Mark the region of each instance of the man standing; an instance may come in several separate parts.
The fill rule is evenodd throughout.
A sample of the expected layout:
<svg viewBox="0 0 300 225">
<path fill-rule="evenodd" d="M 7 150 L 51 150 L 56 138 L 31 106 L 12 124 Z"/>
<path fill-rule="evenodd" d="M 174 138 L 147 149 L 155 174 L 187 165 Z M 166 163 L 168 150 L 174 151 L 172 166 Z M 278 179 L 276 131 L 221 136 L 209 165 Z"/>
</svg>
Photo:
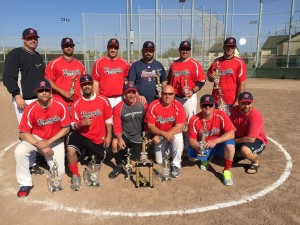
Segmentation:
<svg viewBox="0 0 300 225">
<path fill-rule="evenodd" d="M 183 127 L 186 121 L 185 113 L 183 107 L 181 103 L 174 99 L 174 91 L 173 86 L 167 85 L 163 87 L 161 99 L 157 99 L 150 104 L 146 114 L 146 121 L 149 132 L 153 135 L 154 147 L 156 161 L 158 164 L 162 164 L 166 151 L 170 151 L 171 152 L 170 156 L 174 156 L 171 165 L 172 165 L 172 169 L 171 173 L 173 177 L 179 177 L 180 173 L 181 163 L 181 158 L 183 150 L 183 138 L 182 133 Z"/>
<path fill-rule="evenodd" d="M 150 41 L 146 41 L 143 45 L 142 53 L 143 57 L 141 60 L 134 62 L 131 66 L 129 74 L 129 81 L 133 82 L 136 86 L 138 91 L 138 96 L 143 103 L 147 102 L 148 106 L 153 100 L 158 99 L 161 92 L 161 88 L 167 84 L 165 70 L 162 64 L 154 59 L 154 55 L 155 49 L 154 43 Z"/>
<path fill-rule="evenodd" d="M 238 97 L 240 93 L 244 91 L 245 87 L 246 75 L 246 65 L 243 59 L 235 56 L 236 43 L 236 39 L 232 37 L 228 37 L 224 42 L 223 51 L 224 49 L 224 55 L 214 60 L 207 73 L 209 82 L 214 82 L 214 88 L 212 92 L 217 104 L 220 105 L 220 96 L 224 102 L 227 108 L 238 104 Z M 216 69 L 218 72 L 219 78 L 216 78 Z M 218 85 L 220 89 L 217 88 Z"/>
<path fill-rule="evenodd" d="M 20 184 L 20 188 L 17 194 L 18 197 L 24 197 L 28 196 L 33 186 L 32 179 L 30 173 L 29 168 L 35 160 L 35 156 L 37 151 L 44 156 L 51 171 L 54 164 L 54 160 L 56 160 L 58 165 L 58 171 L 59 177 L 65 173 L 64 158 L 65 155 L 63 137 L 69 132 L 70 122 L 68 111 L 62 103 L 55 100 L 52 97 L 51 84 L 46 80 L 36 81 L 35 84 L 34 91 L 38 98 L 38 100 L 30 104 L 24 111 L 24 115 L 19 126 L 20 135 L 21 141 L 15 149 L 16 171 L 17 180 Z"/>
<path fill-rule="evenodd" d="M 214 109 L 215 104 L 215 100 L 213 96 L 207 94 L 202 96 L 200 100 L 200 104 L 201 112 L 192 117 L 190 120 L 188 129 L 189 133 L 189 138 L 191 147 L 188 150 L 188 157 L 191 161 L 200 160 L 201 165 L 200 166 L 201 169 L 206 170 L 209 165 L 210 157 L 214 154 L 224 157 L 223 183 L 226 185 L 232 185 L 233 183 L 231 174 L 230 170 L 235 152 L 234 132 L 236 130 L 226 113 L 220 110 Z M 201 151 L 205 151 L 205 156 L 198 155 Z"/>
<path fill-rule="evenodd" d="M 75 44 L 71 38 L 67 37 L 62 39 L 61 44 L 61 48 L 63 52 L 63 55 L 58 57 L 54 59 L 47 65 L 45 73 L 45 78 L 49 80 L 51 86 L 54 91 L 53 96 L 54 98 L 64 102 L 71 108 L 72 103 L 81 96 L 80 92 L 80 88 L 79 79 L 82 74 L 85 74 L 85 69 L 82 63 L 78 60 L 73 57 L 74 49 Z"/>
<path fill-rule="evenodd" d="M 23 113 L 24 109 L 31 103 L 37 99 L 37 98 L 34 92 L 34 85 L 35 81 L 43 79 L 44 75 L 45 65 L 41 56 L 36 50 L 38 46 L 38 40 L 39 36 L 36 30 L 32 28 L 28 28 L 23 31 L 22 37 L 23 43 L 23 47 L 16 48 L 7 54 L 4 66 L 3 79 L 3 83 L 6 87 L 8 91 L 12 96 L 12 100 L 15 110 L 18 122 L 20 123 Z M 34 174 L 40 175 L 45 172 L 41 169 L 34 163 L 30 171 Z"/>
<path fill-rule="evenodd" d="M 122 161 L 122 151 L 128 148 L 131 148 L 131 154 L 130 158 L 132 167 L 135 167 L 135 162 L 140 160 L 140 155 L 142 147 L 142 133 L 144 129 L 144 116 L 147 108 L 147 104 L 144 104 L 136 98 L 137 90 L 134 83 L 130 82 L 124 86 L 124 97 L 123 101 L 118 104 L 113 110 L 114 132 L 116 138 L 113 139 L 112 144 L 112 150 L 116 162 L 116 166 L 114 170 L 109 174 L 109 178 L 112 179 L 116 178 L 122 171 L 123 166 Z"/>
<path fill-rule="evenodd" d="M 230 118 L 237 129 L 235 133 L 236 153 L 249 160 L 251 164 L 246 173 L 253 174 L 257 173 L 258 167 L 259 167 L 258 154 L 262 153 L 266 146 L 268 142 L 264 129 L 263 119 L 261 113 L 257 109 L 253 108 L 253 97 L 251 93 L 247 92 L 242 92 L 239 96 L 238 106 L 234 106 L 231 110 Z"/>
<path fill-rule="evenodd" d="M 107 56 L 103 57 L 99 59 L 94 63 L 92 71 L 92 75 L 94 80 L 94 84 L 93 84 L 95 92 L 100 94 L 106 96 L 110 102 L 112 108 L 119 103 L 122 99 L 123 88 L 125 81 L 127 77 L 130 66 L 125 60 L 118 56 L 119 47 L 119 43 L 117 39 L 112 38 L 108 41 L 107 48 Z"/>
<path fill-rule="evenodd" d="M 189 121 L 192 116 L 196 114 L 197 100 L 197 92 L 204 86 L 206 78 L 205 74 L 200 63 L 190 57 L 191 47 L 191 43 L 188 41 L 181 41 L 179 48 L 180 58 L 174 61 L 171 65 L 169 71 L 168 79 L 168 83 L 174 88 L 175 94 L 175 99 L 179 101 L 183 105 L 187 118 L 184 129 L 184 145 L 186 150 L 189 144 L 187 133 L 187 128 Z"/>
<path fill-rule="evenodd" d="M 68 136 L 67 143 L 67 156 L 69 169 L 72 174 L 71 185 L 71 189 L 74 191 L 79 191 L 81 184 L 81 177 L 78 168 L 78 164 L 77 153 L 81 153 L 81 150 L 85 148 L 87 151 L 89 156 L 96 155 L 96 164 L 100 167 L 106 156 L 106 150 L 110 145 L 112 137 L 112 109 L 107 98 L 101 95 L 97 95 L 93 90 L 93 80 L 91 75 L 82 75 L 80 78 L 80 82 L 82 93 L 82 97 L 75 101 L 70 112 L 72 122 L 71 126 L 73 130 Z"/>
</svg>

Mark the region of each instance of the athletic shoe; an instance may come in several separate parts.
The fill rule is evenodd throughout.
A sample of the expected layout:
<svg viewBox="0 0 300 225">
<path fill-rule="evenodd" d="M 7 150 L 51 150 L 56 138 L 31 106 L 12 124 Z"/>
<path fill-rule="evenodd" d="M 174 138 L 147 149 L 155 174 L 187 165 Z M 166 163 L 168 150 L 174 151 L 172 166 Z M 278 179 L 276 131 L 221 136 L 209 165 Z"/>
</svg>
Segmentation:
<svg viewBox="0 0 300 225">
<path fill-rule="evenodd" d="M 228 170 L 224 170 L 223 173 L 223 177 L 224 181 L 223 179 L 223 184 L 227 186 L 233 185 L 232 176 L 231 172 Z"/>
<path fill-rule="evenodd" d="M 200 169 L 205 171 L 208 170 L 208 169 L 210 165 L 210 161 L 208 160 L 204 161 L 203 162 L 201 161 L 200 165 Z"/>
<path fill-rule="evenodd" d="M 44 172 L 38 165 L 34 164 L 31 168 L 30 166 L 30 170 L 31 174 L 37 175 L 41 175 L 45 173 Z"/>
<path fill-rule="evenodd" d="M 27 197 L 29 195 L 30 191 L 33 187 L 34 186 L 21 186 L 17 194 L 18 197 L 21 198 Z"/>
<path fill-rule="evenodd" d="M 172 166 L 172 173 L 171 171 L 172 176 L 176 178 L 179 177 L 180 173 L 180 168 L 176 167 L 177 166 Z"/>
<path fill-rule="evenodd" d="M 79 178 L 77 175 L 73 174 L 71 180 L 71 189 L 74 191 L 79 191 L 81 188 L 81 179 L 80 175 Z"/>
<path fill-rule="evenodd" d="M 115 179 L 118 175 L 122 173 L 123 170 L 122 167 L 118 167 L 118 166 L 114 169 L 113 170 L 109 175 L 110 180 L 111 179 Z"/>
</svg>

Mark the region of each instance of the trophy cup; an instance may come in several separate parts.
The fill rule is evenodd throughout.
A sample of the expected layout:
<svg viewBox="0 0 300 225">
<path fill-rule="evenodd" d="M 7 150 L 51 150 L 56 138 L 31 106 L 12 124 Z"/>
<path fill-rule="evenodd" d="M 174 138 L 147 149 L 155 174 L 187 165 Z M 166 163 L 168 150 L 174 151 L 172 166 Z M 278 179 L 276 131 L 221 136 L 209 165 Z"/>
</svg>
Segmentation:
<svg viewBox="0 0 300 225">
<path fill-rule="evenodd" d="M 201 134 L 201 141 L 199 143 L 200 149 L 199 147 L 197 155 L 200 157 L 205 157 L 206 155 L 205 146 L 206 142 L 205 138 L 206 140 L 206 135 L 203 131 Z"/>
<path fill-rule="evenodd" d="M 161 98 L 162 88 L 161 82 L 160 81 L 161 73 L 161 69 L 157 69 L 156 72 L 157 76 L 156 77 L 156 82 L 157 80 L 156 85 L 157 97 L 160 98 Z"/>
<path fill-rule="evenodd" d="M 142 136 L 142 149 L 140 157 L 140 161 L 141 163 L 146 164 L 148 158 L 148 154 L 146 150 L 147 150 L 146 147 L 146 133 L 147 132 L 143 131 Z"/>
<path fill-rule="evenodd" d="M 165 154 L 162 166 L 161 182 L 162 181 L 171 181 L 171 168 L 169 159 L 170 151 L 168 150 L 169 151 L 165 151 Z"/>
<path fill-rule="evenodd" d="M 187 96 L 189 93 L 188 79 L 188 75 L 185 75 L 184 78 L 184 91 L 185 99 L 189 98 Z"/>
<path fill-rule="evenodd" d="M 126 158 L 127 156 L 125 168 L 126 175 L 125 179 L 130 179 L 130 178 L 132 171 L 132 167 L 130 158 L 131 154 L 130 151 L 132 150 L 129 148 L 127 148 L 127 151 Z"/>
<path fill-rule="evenodd" d="M 62 177 L 58 175 L 58 165 L 56 160 L 53 160 L 54 164 L 52 168 L 51 167 L 51 172 L 48 172 L 47 179 L 48 188 L 49 192 L 54 192 L 62 190 Z"/>
<path fill-rule="evenodd" d="M 98 187 L 100 186 L 99 179 L 99 175 L 100 165 L 99 167 L 96 163 L 95 155 L 92 155 L 92 158 L 90 162 L 89 163 L 87 169 L 86 167 L 83 173 L 84 183 L 84 184 L 90 187 Z"/>
</svg>

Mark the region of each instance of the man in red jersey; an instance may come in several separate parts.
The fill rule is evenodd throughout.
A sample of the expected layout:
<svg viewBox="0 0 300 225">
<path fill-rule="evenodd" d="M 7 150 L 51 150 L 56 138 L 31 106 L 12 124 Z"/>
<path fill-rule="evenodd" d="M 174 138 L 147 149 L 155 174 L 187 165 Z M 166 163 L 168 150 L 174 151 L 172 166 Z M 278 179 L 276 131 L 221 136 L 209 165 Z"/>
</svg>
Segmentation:
<svg viewBox="0 0 300 225">
<path fill-rule="evenodd" d="M 245 171 L 250 174 L 256 174 L 259 166 L 258 154 L 262 153 L 266 146 L 268 142 L 264 129 L 263 119 L 261 113 L 257 109 L 253 108 L 253 97 L 251 93 L 247 92 L 242 92 L 239 96 L 238 106 L 231 108 L 230 118 L 237 129 L 235 135 L 236 149 L 236 153 L 249 160 L 251 163 L 250 167 Z"/>
<path fill-rule="evenodd" d="M 67 156 L 69 169 L 72 174 L 71 185 L 71 189 L 74 191 L 80 191 L 81 177 L 78 168 L 78 162 L 77 153 L 81 153 L 81 150 L 85 148 L 89 156 L 96 155 L 96 164 L 100 167 L 106 156 L 106 150 L 110 145 L 112 138 L 112 109 L 108 100 L 105 96 L 96 94 L 93 90 L 93 80 L 91 75 L 82 75 L 80 78 L 80 82 L 82 93 L 82 97 L 76 100 L 72 106 L 70 113 L 72 122 L 71 126 L 73 130 L 68 136 L 67 145 Z"/>
<path fill-rule="evenodd" d="M 206 76 L 200 63 L 190 57 L 191 47 L 191 43 L 188 41 L 184 41 L 180 43 L 179 50 L 180 58 L 176 60 L 171 64 L 168 75 L 168 83 L 174 88 L 175 94 L 175 99 L 179 101 L 183 106 L 187 117 L 186 124 L 184 128 L 184 147 L 186 150 L 189 145 L 188 137 L 186 132 L 189 121 L 192 116 L 196 114 L 197 104 L 197 93 L 204 85 L 206 80 Z"/>
<path fill-rule="evenodd" d="M 202 96 L 200 100 L 200 104 L 201 112 L 197 114 L 190 119 L 188 131 L 189 131 L 190 142 L 190 146 L 188 150 L 188 157 L 191 161 L 200 160 L 200 168 L 203 170 L 207 170 L 212 154 L 218 155 L 224 159 L 223 181 L 224 185 L 232 185 L 233 183 L 231 174 L 230 169 L 231 168 L 235 152 L 234 133 L 236 129 L 226 113 L 220 110 L 214 109 L 215 104 L 215 100 L 213 96 L 207 94 Z M 206 155 L 199 154 L 199 151 L 204 151 Z"/>
<path fill-rule="evenodd" d="M 45 73 L 45 78 L 49 80 L 50 83 L 53 90 L 53 97 L 66 103 L 71 108 L 72 103 L 81 96 L 80 92 L 80 88 L 79 79 L 82 74 L 85 74 L 85 69 L 82 63 L 78 60 L 73 57 L 74 49 L 75 44 L 74 44 L 72 39 L 68 37 L 62 39 L 61 44 L 61 48 L 63 52 L 63 55 L 58 57 L 54 59 L 47 65 Z"/>
<path fill-rule="evenodd" d="M 245 87 L 246 75 L 247 70 L 246 69 L 246 65 L 243 59 L 235 56 L 236 43 L 236 39 L 232 37 L 228 37 L 224 42 L 223 51 L 224 49 L 224 55 L 214 60 L 207 73 L 209 82 L 214 82 L 214 88 L 212 92 L 217 104 L 220 105 L 220 96 L 223 99 L 225 107 L 224 107 L 227 114 L 229 114 L 229 109 L 230 107 L 238 104 L 238 97 L 240 93 L 244 91 Z M 215 80 L 216 70 L 217 68 L 220 78 Z M 216 88 L 218 81 L 220 90 Z"/>
<path fill-rule="evenodd" d="M 48 164 L 51 173 L 53 173 L 52 169 L 54 165 L 54 160 L 57 160 L 58 168 L 59 177 L 65 173 L 65 168 L 64 163 L 65 155 L 63 137 L 70 131 L 70 119 L 66 106 L 60 102 L 52 98 L 52 92 L 50 83 L 46 80 L 36 81 L 34 87 L 34 91 L 38 99 L 25 108 L 19 128 L 21 141 L 15 149 L 16 171 L 17 180 L 20 184 L 20 189 L 17 194 L 18 197 L 27 197 L 33 186 L 32 179 L 29 169 L 35 159 L 36 152 L 41 153 L 45 158 Z"/>
<path fill-rule="evenodd" d="M 130 66 L 125 60 L 118 56 L 119 47 L 119 43 L 117 39 L 112 38 L 108 41 L 107 48 L 107 56 L 100 58 L 94 63 L 92 71 L 92 75 L 94 80 L 94 90 L 95 92 L 105 96 L 109 99 L 112 109 L 116 105 L 122 100 L 123 88 L 125 82 L 125 78 L 127 78 Z"/>
<path fill-rule="evenodd" d="M 163 159 L 167 151 L 171 152 L 170 156 L 173 158 L 171 165 L 172 165 L 171 173 L 173 177 L 179 177 L 180 173 L 181 163 L 181 158 L 183 151 L 183 137 L 182 132 L 184 125 L 186 122 L 186 116 L 182 104 L 178 101 L 174 99 L 174 89 L 171 85 L 163 86 L 161 99 L 154 100 L 149 106 L 146 115 L 146 121 L 149 132 L 153 135 L 155 158 L 157 163 L 162 165 Z"/>
</svg>

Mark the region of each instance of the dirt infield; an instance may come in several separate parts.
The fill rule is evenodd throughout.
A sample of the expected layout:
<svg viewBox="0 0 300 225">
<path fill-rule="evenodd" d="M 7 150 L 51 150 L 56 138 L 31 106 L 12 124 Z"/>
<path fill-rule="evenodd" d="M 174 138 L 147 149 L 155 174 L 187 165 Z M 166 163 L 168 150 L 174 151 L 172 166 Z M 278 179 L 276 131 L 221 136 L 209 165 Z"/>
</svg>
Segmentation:
<svg viewBox="0 0 300 225">
<path fill-rule="evenodd" d="M 211 171 L 200 171 L 198 166 L 184 159 L 180 177 L 169 182 L 154 181 L 155 188 L 135 188 L 133 183 L 120 176 L 113 180 L 108 179 L 108 174 L 111 170 L 112 164 L 111 154 L 107 159 L 100 172 L 101 187 L 97 189 L 89 188 L 84 186 L 80 192 L 71 192 L 70 187 L 70 178 L 65 175 L 63 179 L 64 190 L 53 194 L 47 191 L 46 175 L 33 177 L 35 186 L 28 197 L 24 199 L 17 198 L 16 194 L 19 187 L 15 177 L 15 164 L 13 152 L 16 145 L 8 146 L 17 142 L 18 138 L 17 124 L 10 97 L 2 83 L 0 85 L 0 94 L 2 126 L 0 133 L 0 194 L 1 198 L 0 207 L 0 225 L 53 225 L 69 224 L 76 225 L 105 224 L 109 225 L 122 224 L 146 224 L 150 225 L 159 224 L 234 224 L 300 224 L 300 160 L 299 148 L 300 144 L 300 116 L 298 112 L 300 108 L 300 81 L 293 80 L 247 79 L 246 89 L 254 94 L 254 104 L 263 114 L 267 136 L 271 138 L 268 146 L 262 155 L 259 170 L 256 175 L 245 174 L 244 166 L 249 162 L 243 160 L 232 168 L 234 185 L 229 187 L 223 185 L 221 179 L 222 166 L 218 160 L 213 161 Z M 199 96 L 210 92 L 212 84 L 208 84 L 200 91 Z M 160 168 L 155 164 L 156 169 Z"/>
</svg>

